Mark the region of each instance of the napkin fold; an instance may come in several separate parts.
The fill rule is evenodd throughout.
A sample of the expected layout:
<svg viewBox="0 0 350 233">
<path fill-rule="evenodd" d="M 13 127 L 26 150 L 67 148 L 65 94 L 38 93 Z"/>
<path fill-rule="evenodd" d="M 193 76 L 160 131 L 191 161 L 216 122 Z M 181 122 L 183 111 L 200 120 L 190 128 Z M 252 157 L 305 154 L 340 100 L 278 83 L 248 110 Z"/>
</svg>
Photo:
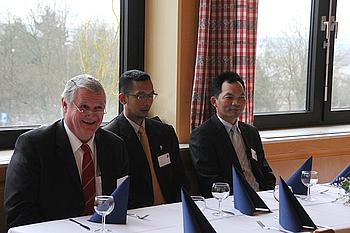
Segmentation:
<svg viewBox="0 0 350 233">
<path fill-rule="evenodd" d="M 264 211 L 271 212 L 271 211 L 260 197 L 255 191 L 248 183 L 243 175 L 233 167 L 232 166 L 233 184 L 234 206 L 237 209 L 244 214 L 252 216 L 257 211 Z"/>
<path fill-rule="evenodd" d="M 333 184 L 339 183 L 341 177 L 342 179 L 342 177 L 346 178 L 350 177 L 350 164 L 340 172 L 330 183 Z"/>
<path fill-rule="evenodd" d="M 106 223 L 109 224 L 126 224 L 126 221 L 128 202 L 129 186 L 130 180 L 129 176 L 126 176 L 125 180 L 117 187 L 111 195 L 114 199 L 115 205 L 113 210 L 110 214 L 106 216 Z M 88 221 L 96 222 L 100 223 L 102 221 L 102 217 L 95 212 Z"/>
<path fill-rule="evenodd" d="M 216 233 L 216 232 L 204 215 L 191 198 L 189 194 L 182 188 L 181 189 L 182 210 L 183 214 L 183 221 L 184 233 Z"/>
<path fill-rule="evenodd" d="M 285 229 L 294 232 L 298 232 L 304 229 L 313 230 L 318 229 L 314 223 L 309 216 L 302 206 L 293 194 L 284 180 L 280 176 L 279 185 L 279 224 Z"/>
<path fill-rule="evenodd" d="M 292 187 L 293 193 L 302 195 L 306 195 L 307 193 L 307 188 L 301 181 L 301 177 L 302 171 L 311 171 L 312 169 L 312 156 L 310 156 L 288 179 L 286 183 L 290 186 Z"/>
</svg>

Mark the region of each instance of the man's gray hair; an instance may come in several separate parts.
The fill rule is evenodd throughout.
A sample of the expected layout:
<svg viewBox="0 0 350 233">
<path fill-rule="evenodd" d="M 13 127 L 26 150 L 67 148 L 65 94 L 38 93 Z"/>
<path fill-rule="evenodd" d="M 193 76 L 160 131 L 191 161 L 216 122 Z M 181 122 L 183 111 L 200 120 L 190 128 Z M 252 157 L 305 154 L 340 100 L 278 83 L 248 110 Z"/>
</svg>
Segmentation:
<svg viewBox="0 0 350 233">
<path fill-rule="evenodd" d="M 73 101 L 76 91 L 80 88 L 85 88 L 92 92 L 97 93 L 102 91 L 105 94 L 104 89 L 100 82 L 92 76 L 88 74 L 83 74 L 76 76 L 67 81 L 65 88 L 61 96 L 65 99 L 66 102 L 70 103 Z"/>
</svg>

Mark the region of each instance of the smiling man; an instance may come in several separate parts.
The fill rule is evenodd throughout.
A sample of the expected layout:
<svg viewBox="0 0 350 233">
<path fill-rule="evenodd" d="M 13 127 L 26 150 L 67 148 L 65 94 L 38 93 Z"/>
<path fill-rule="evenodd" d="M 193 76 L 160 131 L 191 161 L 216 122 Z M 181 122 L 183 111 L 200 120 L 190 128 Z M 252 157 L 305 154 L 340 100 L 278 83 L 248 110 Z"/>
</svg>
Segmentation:
<svg viewBox="0 0 350 233">
<path fill-rule="evenodd" d="M 243 174 L 248 182 L 255 191 L 273 189 L 275 184 L 275 177 L 265 158 L 262 143 L 258 131 L 255 127 L 239 121 L 239 117 L 244 109 L 246 103 L 245 86 L 243 81 L 237 73 L 231 72 L 225 72 L 214 78 L 212 89 L 213 93 L 210 99 L 212 106 L 216 109 L 216 113 L 212 117 L 197 128 L 192 131 L 190 138 L 190 152 L 193 164 L 197 172 L 201 193 L 206 197 L 211 197 L 211 187 L 214 182 L 226 182 L 230 184 L 232 195 L 232 165 Z"/>
<path fill-rule="evenodd" d="M 147 73 L 137 70 L 130 70 L 122 74 L 119 81 L 119 100 L 123 105 L 124 111 L 107 125 L 104 128 L 113 132 L 123 138 L 126 143 L 129 161 L 130 179 L 129 204 L 129 208 L 135 208 L 173 202 L 180 200 L 180 190 L 181 186 L 187 187 L 187 180 L 185 176 L 182 162 L 179 155 L 179 143 L 173 127 L 156 120 L 147 118 L 149 111 L 156 96 L 150 77 Z"/>
<path fill-rule="evenodd" d="M 125 145 L 122 139 L 110 132 L 99 128 L 105 112 L 106 99 L 103 87 L 96 79 L 89 75 L 79 75 L 68 81 L 62 94 L 62 101 L 63 119 L 56 122 L 49 126 L 32 130 L 20 136 L 16 143 L 14 152 L 7 170 L 5 189 L 5 207 L 8 227 L 91 214 L 93 210 L 94 197 L 101 194 L 110 195 L 116 187 L 117 179 L 128 174 L 128 162 L 125 150 Z"/>
</svg>

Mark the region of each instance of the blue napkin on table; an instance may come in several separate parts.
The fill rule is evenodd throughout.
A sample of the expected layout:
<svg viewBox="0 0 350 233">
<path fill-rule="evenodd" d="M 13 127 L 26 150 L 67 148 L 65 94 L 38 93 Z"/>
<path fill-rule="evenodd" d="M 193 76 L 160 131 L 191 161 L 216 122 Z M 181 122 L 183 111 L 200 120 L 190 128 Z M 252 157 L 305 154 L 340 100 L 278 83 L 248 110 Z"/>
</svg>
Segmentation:
<svg viewBox="0 0 350 233">
<path fill-rule="evenodd" d="M 287 185 L 292 187 L 293 193 L 302 195 L 306 195 L 307 193 L 307 188 L 301 181 L 301 175 L 302 171 L 311 171 L 312 169 L 312 156 L 310 156 L 288 179 L 286 183 L 287 183 Z"/>
<path fill-rule="evenodd" d="M 316 226 L 302 206 L 293 194 L 284 180 L 280 176 L 279 187 L 279 224 L 285 229 L 294 232 L 298 232 L 304 229 L 314 230 L 318 228 Z"/>
<path fill-rule="evenodd" d="M 344 178 L 350 177 L 350 163 L 346 168 L 341 171 L 330 183 L 333 184 L 339 183 L 341 177 L 345 177 Z"/>
<path fill-rule="evenodd" d="M 186 191 L 182 188 L 181 191 L 182 207 L 183 217 L 183 221 L 184 233 L 216 233 L 216 232 L 204 215 L 194 202 Z"/>
<path fill-rule="evenodd" d="M 114 197 L 114 199 L 115 205 L 113 210 L 110 214 L 106 216 L 106 223 L 109 224 L 126 224 L 126 220 L 128 203 L 129 185 L 130 181 L 129 180 L 129 176 L 127 176 L 123 182 L 116 188 L 112 194 L 110 195 Z M 101 223 L 102 219 L 102 217 L 95 212 L 91 217 L 89 221 Z"/>
<path fill-rule="evenodd" d="M 232 166 L 233 184 L 234 206 L 237 209 L 244 214 L 249 215 L 254 215 L 254 212 L 263 210 L 264 211 L 271 212 L 270 210 L 264 202 L 251 186 L 250 186 L 243 175 L 233 167 Z"/>
</svg>

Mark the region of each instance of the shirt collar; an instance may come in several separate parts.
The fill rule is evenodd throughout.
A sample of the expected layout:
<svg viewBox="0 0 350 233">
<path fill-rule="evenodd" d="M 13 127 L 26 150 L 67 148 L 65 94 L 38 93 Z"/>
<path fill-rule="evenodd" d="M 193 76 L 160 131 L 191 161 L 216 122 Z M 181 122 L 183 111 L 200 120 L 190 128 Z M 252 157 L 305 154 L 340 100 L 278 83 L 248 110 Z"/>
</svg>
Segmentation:
<svg viewBox="0 0 350 233">
<path fill-rule="evenodd" d="M 216 113 L 217 116 L 220 121 L 221 121 L 225 128 L 228 134 L 231 130 L 231 128 L 234 132 L 237 131 L 240 133 L 240 130 L 238 126 L 239 119 L 236 120 L 235 124 L 232 124 L 228 122 L 223 119 Z"/>
<path fill-rule="evenodd" d="M 78 151 L 79 149 L 83 143 L 83 142 L 80 141 L 69 128 L 65 121 L 64 122 L 64 126 L 68 136 L 73 152 L 74 153 L 76 153 L 77 149 Z M 88 144 L 89 146 L 91 151 L 93 152 L 94 150 L 94 141 L 95 133 L 90 140 L 85 144 Z"/>
<path fill-rule="evenodd" d="M 142 121 L 141 125 L 138 125 L 138 124 L 134 122 L 126 116 L 124 112 L 123 113 L 123 114 L 128 121 L 131 125 L 136 133 L 137 135 L 140 127 L 141 126 L 145 128 L 145 120 Z"/>
</svg>

